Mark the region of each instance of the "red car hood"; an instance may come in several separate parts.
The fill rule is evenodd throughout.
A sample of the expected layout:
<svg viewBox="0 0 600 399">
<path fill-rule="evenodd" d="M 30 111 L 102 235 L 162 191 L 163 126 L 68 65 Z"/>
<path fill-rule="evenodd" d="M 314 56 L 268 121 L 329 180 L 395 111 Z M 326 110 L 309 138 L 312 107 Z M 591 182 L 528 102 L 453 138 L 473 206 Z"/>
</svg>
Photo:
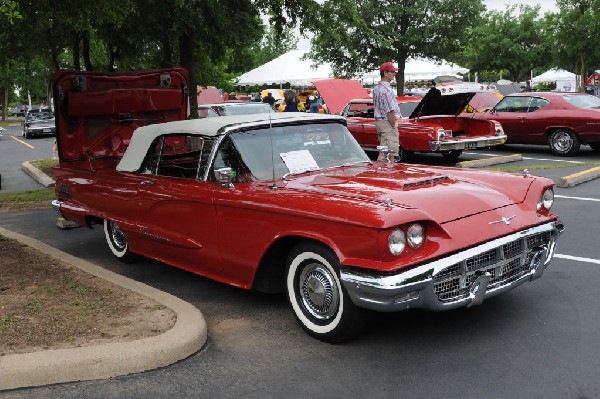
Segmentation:
<svg viewBox="0 0 600 399">
<path fill-rule="evenodd" d="M 331 114 L 339 114 L 350 100 L 360 98 L 369 98 L 369 92 L 364 88 L 360 82 L 356 80 L 340 79 L 326 79 L 315 81 L 313 83 L 326 104 Z"/>
<path fill-rule="evenodd" d="M 431 219 L 439 223 L 443 223 L 514 204 L 522 202 L 532 181 L 533 180 L 514 175 L 514 182 L 506 185 L 506 178 L 511 175 L 502 174 L 504 185 L 495 185 L 493 175 L 470 176 L 452 171 L 451 176 L 424 168 L 399 165 L 388 167 L 353 168 L 343 172 L 337 171 L 316 173 L 292 178 L 287 185 L 288 189 L 317 193 L 329 196 L 353 197 L 359 200 L 381 204 L 391 199 L 393 206 L 409 209 L 420 209 L 430 215 Z"/>
</svg>

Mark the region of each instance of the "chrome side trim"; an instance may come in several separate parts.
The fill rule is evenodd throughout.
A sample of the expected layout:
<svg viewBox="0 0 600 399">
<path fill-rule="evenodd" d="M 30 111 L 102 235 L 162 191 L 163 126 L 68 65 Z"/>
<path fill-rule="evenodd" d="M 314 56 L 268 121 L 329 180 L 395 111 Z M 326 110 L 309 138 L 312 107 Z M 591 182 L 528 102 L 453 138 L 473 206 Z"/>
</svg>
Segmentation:
<svg viewBox="0 0 600 399">
<path fill-rule="evenodd" d="M 558 236 L 564 231 L 564 225 L 558 220 L 517 232 L 479 245 L 460 252 L 408 270 L 385 276 L 375 275 L 363 269 L 359 270 L 348 267 L 342 267 L 340 278 L 355 305 L 370 309 L 389 312 L 415 308 L 421 308 L 433 310 L 444 310 L 480 304 L 485 299 L 510 290 L 523 283 L 539 278 L 553 257 Z M 471 272 L 469 277 L 475 279 L 465 286 L 466 291 L 464 296 L 441 301 L 435 289 L 434 282 L 443 278 L 441 273 L 457 265 L 507 245 L 545 233 L 550 234 L 548 243 L 537 244 L 531 248 L 526 248 L 509 260 L 504 259 Z M 491 283 L 492 274 L 501 269 L 510 267 L 513 262 L 518 262 L 523 272 L 507 279 Z M 462 284 L 467 276 L 462 276 Z"/>
</svg>

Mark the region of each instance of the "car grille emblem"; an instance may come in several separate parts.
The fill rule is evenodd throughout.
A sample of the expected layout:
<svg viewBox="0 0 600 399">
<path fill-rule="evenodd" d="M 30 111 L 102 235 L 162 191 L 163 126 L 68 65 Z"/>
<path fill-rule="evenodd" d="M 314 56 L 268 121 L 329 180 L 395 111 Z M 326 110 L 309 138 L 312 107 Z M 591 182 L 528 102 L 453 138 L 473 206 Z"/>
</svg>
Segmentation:
<svg viewBox="0 0 600 399">
<path fill-rule="evenodd" d="M 500 220 L 489 222 L 490 225 L 504 222 L 506 225 L 510 225 L 510 221 L 517 216 L 515 215 L 508 217 L 502 217 L 501 220 Z"/>
</svg>

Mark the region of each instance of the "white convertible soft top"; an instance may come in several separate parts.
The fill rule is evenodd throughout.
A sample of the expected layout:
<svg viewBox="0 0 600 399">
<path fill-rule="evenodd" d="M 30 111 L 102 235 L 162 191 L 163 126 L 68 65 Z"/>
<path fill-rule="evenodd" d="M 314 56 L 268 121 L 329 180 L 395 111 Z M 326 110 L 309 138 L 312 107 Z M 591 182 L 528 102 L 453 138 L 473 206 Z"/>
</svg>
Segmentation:
<svg viewBox="0 0 600 399">
<path fill-rule="evenodd" d="M 133 134 L 129 145 L 116 169 L 123 172 L 134 172 L 139 169 L 151 145 L 158 136 L 166 134 L 188 134 L 210 136 L 216 136 L 232 129 L 248 126 L 267 125 L 271 122 L 275 124 L 300 122 L 310 120 L 332 120 L 345 121 L 343 117 L 336 115 L 327 115 L 312 113 L 280 113 L 274 112 L 270 114 L 254 114 L 231 116 L 214 117 L 198 119 L 178 121 L 149 125 L 136 129 Z"/>
</svg>

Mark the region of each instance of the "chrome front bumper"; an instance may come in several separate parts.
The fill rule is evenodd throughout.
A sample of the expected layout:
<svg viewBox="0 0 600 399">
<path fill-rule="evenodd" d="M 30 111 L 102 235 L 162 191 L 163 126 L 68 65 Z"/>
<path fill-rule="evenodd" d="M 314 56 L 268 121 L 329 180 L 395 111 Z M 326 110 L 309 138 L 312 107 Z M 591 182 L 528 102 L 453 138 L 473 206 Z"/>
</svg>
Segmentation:
<svg viewBox="0 0 600 399">
<path fill-rule="evenodd" d="M 379 275 L 346 267 L 342 268 L 340 278 L 352 300 L 358 306 L 379 311 L 399 311 L 411 308 L 421 308 L 439 311 L 481 304 L 483 300 L 510 290 L 523 283 L 541 277 L 545 269 L 553 257 L 557 238 L 565 230 L 561 221 L 554 221 L 499 238 L 426 264 L 390 275 Z"/>
<path fill-rule="evenodd" d="M 468 150 L 478 148 L 482 148 L 504 144 L 508 138 L 505 134 L 500 136 L 495 136 L 491 138 L 484 138 L 468 139 L 457 141 L 453 140 L 449 141 L 431 141 L 429 142 L 431 150 L 435 152 L 441 151 L 464 150 Z"/>
</svg>

